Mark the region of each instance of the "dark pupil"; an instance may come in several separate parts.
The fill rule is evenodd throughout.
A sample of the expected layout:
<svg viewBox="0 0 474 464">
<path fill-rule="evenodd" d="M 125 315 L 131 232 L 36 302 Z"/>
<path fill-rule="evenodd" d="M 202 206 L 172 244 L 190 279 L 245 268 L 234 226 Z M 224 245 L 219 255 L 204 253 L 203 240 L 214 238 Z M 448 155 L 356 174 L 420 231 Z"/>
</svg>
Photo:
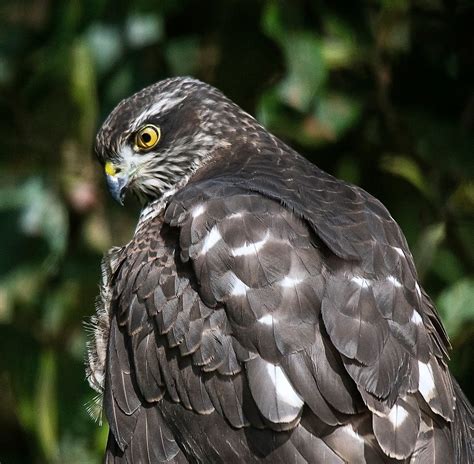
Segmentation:
<svg viewBox="0 0 474 464">
<path fill-rule="evenodd" d="M 148 144 L 151 140 L 151 135 L 149 133 L 145 133 L 141 136 L 143 144 Z"/>
</svg>

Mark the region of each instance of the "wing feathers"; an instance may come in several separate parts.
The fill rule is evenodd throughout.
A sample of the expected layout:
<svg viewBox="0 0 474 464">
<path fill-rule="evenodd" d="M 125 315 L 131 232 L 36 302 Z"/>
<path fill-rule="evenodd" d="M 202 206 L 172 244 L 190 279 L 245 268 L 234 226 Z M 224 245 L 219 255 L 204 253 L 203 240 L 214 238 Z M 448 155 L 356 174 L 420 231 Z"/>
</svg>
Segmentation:
<svg viewBox="0 0 474 464">
<path fill-rule="evenodd" d="M 272 423 L 279 424 L 289 424 L 298 419 L 302 411 L 303 401 L 290 382 L 286 374 L 280 366 L 267 362 L 260 358 L 256 358 L 246 362 L 246 368 L 248 376 L 250 389 L 257 405 L 263 416 Z"/>
<path fill-rule="evenodd" d="M 209 418 L 222 416 L 228 425 L 224 432 L 232 434 L 243 428 L 249 439 L 233 445 L 280 463 L 284 457 L 297 462 L 390 462 L 394 458 L 423 462 L 443 456 L 442 443 L 451 443 L 446 422 L 454 418 L 454 390 L 443 360 L 446 342 L 434 309 L 418 284 L 410 255 L 398 231 L 386 226 L 392 220 L 378 203 L 370 204 L 370 215 L 358 189 L 346 197 L 343 209 L 356 202 L 358 210 L 350 217 L 343 214 L 331 215 L 331 228 L 311 226 L 280 203 L 222 182 L 205 188 L 196 184 L 188 189 L 188 197 L 174 197 L 164 215 L 170 227 L 179 227 L 180 250 L 176 245 L 175 230 L 161 224 L 162 218 L 154 218 L 147 227 L 141 227 L 117 270 L 114 298 L 118 313 L 110 334 L 105 406 L 114 438 L 109 445 L 109 455 L 135 462 L 163 462 L 181 459 L 173 434 L 166 427 L 156 405 L 180 403 L 179 410 Z M 318 193 L 328 208 L 342 208 L 332 200 L 339 186 L 329 183 Z M 251 442 L 259 433 L 271 440 L 267 451 Z M 204 441 L 199 443 L 214 457 L 220 444 Z M 371 240 L 375 232 L 380 242 Z M 232 449 L 231 455 L 244 455 Z"/>
<path fill-rule="evenodd" d="M 172 434 L 164 422 L 158 408 L 151 406 L 143 407 L 137 423 L 134 435 L 137 434 L 137 439 L 132 440 L 130 448 L 130 455 L 129 462 L 134 463 L 152 464 L 159 463 L 169 463 L 180 451 L 180 450 Z"/>
<path fill-rule="evenodd" d="M 378 442 L 386 454 L 391 457 L 398 459 L 404 459 L 409 457 L 414 452 L 417 440 L 420 423 L 420 411 L 417 403 L 415 397 L 405 397 L 404 399 L 399 398 L 392 407 L 386 416 L 375 414 L 373 416 L 373 430 Z"/>
<path fill-rule="evenodd" d="M 285 358 L 285 372 L 288 376 L 291 384 L 304 401 L 319 418 L 329 425 L 335 425 L 340 424 L 344 421 L 342 415 L 337 413 L 328 403 L 322 395 L 316 380 L 307 364 L 307 357 L 305 353 L 295 353 Z"/>
</svg>

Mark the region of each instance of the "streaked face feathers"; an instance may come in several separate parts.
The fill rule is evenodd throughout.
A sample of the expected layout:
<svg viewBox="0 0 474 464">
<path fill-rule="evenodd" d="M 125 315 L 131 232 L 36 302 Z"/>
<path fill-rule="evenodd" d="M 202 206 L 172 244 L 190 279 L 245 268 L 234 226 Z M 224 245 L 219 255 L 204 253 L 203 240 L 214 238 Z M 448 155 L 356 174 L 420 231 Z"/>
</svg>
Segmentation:
<svg viewBox="0 0 474 464">
<path fill-rule="evenodd" d="M 126 192 L 131 191 L 144 203 L 172 191 L 178 184 L 186 182 L 187 178 L 208 160 L 216 149 L 232 145 L 224 135 L 224 125 L 229 125 L 224 113 L 233 114 L 237 111 L 249 120 L 253 120 L 217 90 L 199 81 L 189 78 L 173 78 L 158 83 L 146 88 L 120 103 L 113 111 L 104 123 L 97 136 L 95 147 L 95 151 L 99 159 L 106 169 L 107 182 L 112 195 L 115 199 L 122 203 Z M 148 126 L 159 129 L 159 141 L 149 149 L 145 143 L 137 144 L 137 135 Z"/>
</svg>

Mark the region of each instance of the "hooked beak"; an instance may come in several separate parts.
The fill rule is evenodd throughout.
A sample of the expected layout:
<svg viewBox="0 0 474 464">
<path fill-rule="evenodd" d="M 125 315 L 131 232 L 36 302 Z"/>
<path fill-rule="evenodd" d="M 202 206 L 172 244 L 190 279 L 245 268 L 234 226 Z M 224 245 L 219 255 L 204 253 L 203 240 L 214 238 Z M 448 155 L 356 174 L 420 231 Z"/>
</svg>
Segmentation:
<svg viewBox="0 0 474 464">
<path fill-rule="evenodd" d="M 127 173 L 121 171 L 119 172 L 113 164 L 108 161 L 105 165 L 105 170 L 107 185 L 110 193 L 113 199 L 123 206 L 124 200 L 128 185 L 129 181 L 129 177 Z"/>
</svg>

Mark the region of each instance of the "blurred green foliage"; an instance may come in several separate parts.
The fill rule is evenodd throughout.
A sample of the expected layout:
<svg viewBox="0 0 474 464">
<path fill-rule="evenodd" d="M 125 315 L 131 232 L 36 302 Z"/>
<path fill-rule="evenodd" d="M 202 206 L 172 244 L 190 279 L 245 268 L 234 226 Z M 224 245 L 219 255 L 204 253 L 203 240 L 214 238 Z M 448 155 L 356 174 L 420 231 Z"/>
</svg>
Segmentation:
<svg viewBox="0 0 474 464">
<path fill-rule="evenodd" d="M 206 1 L 138 0 L 128 2 L 28 0 L 3 0 L 0 6 L 0 236 L 0 462 L 5 463 L 98 463 L 108 430 L 91 422 L 84 406 L 93 396 L 84 379 L 85 320 L 93 312 L 101 254 L 111 246 L 125 243 L 132 234 L 137 215 L 137 204 L 121 210 L 105 194 L 98 164 L 92 159 L 91 146 L 97 126 L 120 99 L 148 84 L 171 75 L 191 74 L 216 86 L 323 169 L 358 184 L 382 200 L 401 225 L 414 252 L 421 280 L 438 306 L 454 346 L 451 366 L 468 395 L 473 399 L 474 277 L 473 271 L 474 155 L 474 62 L 474 5 L 468 1 L 412 0 L 333 1 L 221 0 Z"/>
</svg>

